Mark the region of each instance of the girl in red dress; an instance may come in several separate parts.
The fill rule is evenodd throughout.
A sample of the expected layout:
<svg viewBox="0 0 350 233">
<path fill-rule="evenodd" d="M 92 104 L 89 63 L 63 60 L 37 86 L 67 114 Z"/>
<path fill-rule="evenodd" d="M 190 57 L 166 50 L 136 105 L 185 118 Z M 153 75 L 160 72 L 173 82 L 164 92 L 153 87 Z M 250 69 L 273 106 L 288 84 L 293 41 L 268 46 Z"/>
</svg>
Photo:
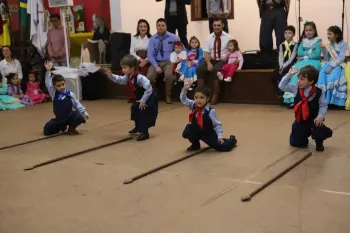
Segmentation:
<svg viewBox="0 0 350 233">
<path fill-rule="evenodd" d="M 40 84 L 37 80 L 36 74 L 34 70 L 33 70 L 29 72 L 29 81 L 27 84 L 27 89 L 25 94 L 36 104 L 43 102 L 46 98 L 50 98 L 50 96 L 46 94 L 44 94 L 40 88 Z"/>
</svg>

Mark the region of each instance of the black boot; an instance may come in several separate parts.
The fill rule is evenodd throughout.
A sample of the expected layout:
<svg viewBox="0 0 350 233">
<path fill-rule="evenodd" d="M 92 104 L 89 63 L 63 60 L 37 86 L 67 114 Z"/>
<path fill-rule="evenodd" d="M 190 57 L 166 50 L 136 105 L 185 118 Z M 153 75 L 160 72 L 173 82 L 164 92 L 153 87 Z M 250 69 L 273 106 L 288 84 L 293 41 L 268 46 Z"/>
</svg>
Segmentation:
<svg viewBox="0 0 350 233">
<path fill-rule="evenodd" d="M 237 142 L 237 138 L 236 140 L 235 136 L 231 135 L 229 139 L 234 147 L 235 145 L 236 147 Z"/>
<path fill-rule="evenodd" d="M 149 139 L 149 133 L 147 132 L 142 132 L 138 138 L 137 137 L 137 141 L 141 141 Z"/>
<path fill-rule="evenodd" d="M 139 132 L 136 127 L 128 132 L 130 133 L 128 134 L 134 134 L 139 133 Z"/>
<path fill-rule="evenodd" d="M 316 151 L 320 152 L 324 151 L 324 148 L 323 141 L 319 142 L 316 142 Z"/>
<path fill-rule="evenodd" d="M 188 150 L 186 151 L 192 152 L 190 151 L 195 151 L 200 149 L 200 145 L 199 142 L 197 143 L 192 143 L 192 145 L 186 149 Z"/>
</svg>

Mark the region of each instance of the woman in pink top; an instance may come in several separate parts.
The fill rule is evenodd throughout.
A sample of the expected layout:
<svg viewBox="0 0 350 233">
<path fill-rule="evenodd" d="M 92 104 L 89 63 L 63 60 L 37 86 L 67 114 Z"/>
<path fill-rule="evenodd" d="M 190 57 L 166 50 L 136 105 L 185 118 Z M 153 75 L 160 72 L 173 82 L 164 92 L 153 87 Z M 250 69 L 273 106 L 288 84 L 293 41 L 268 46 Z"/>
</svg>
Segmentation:
<svg viewBox="0 0 350 233">
<path fill-rule="evenodd" d="M 226 82 L 231 82 L 234 74 L 236 70 L 240 70 L 242 68 L 244 60 L 243 59 L 242 53 L 240 51 L 238 46 L 238 42 L 236 40 L 232 40 L 230 41 L 229 41 L 227 46 L 228 52 L 225 59 L 228 63 L 221 67 L 218 72 L 217 75 L 219 79 L 219 80 L 223 80 Z"/>
</svg>

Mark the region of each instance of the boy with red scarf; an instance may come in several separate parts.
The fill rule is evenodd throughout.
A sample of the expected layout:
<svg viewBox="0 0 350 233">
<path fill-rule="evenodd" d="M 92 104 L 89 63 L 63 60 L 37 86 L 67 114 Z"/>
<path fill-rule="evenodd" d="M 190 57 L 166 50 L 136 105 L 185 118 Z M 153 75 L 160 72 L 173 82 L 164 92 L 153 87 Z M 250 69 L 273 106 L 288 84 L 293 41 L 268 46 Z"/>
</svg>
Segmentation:
<svg viewBox="0 0 350 233">
<path fill-rule="evenodd" d="M 294 102 L 295 121 L 292 126 L 292 131 L 290 137 L 290 145 L 294 147 L 306 147 L 308 144 L 308 138 L 311 134 L 312 139 L 314 139 L 316 143 L 316 151 L 324 151 L 323 141 L 332 136 L 332 130 L 324 125 L 325 116 L 328 106 L 324 92 L 319 88 L 315 86 L 318 80 L 319 72 L 312 66 L 308 65 L 299 70 L 291 68 L 287 75 L 284 76 L 279 84 L 279 87 L 282 91 L 294 93 L 295 97 Z M 298 80 L 298 84 L 289 84 L 290 78 L 299 71 Z"/>
<path fill-rule="evenodd" d="M 115 75 L 111 73 L 110 69 L 105 68 L 104 71 L 112 81 L 118 84 L 123 85 L 128 85 L 133 92 L 136 98 L 133 102 L 131 108 L 131 118 L 135 123 L 135 128 L 128 132 L 131 134 L 141 133 L 137 139 L 139 141 L 145 140 L 149 138 L 148 129 L 155 125 L 158 113 L 158 102 L 155 96 L 153 91 L 152 86 L 148 78 L 140 74 L 138 70 L 138 60 L 132 55 L 127 55 L 122 58 L 120 62 L 124 76 Z"/>
<path fill-rule="evenodd" d="M 218 120 L 215 109 L 212 109 L 209 105 L 210 94 L 210 90 L 206 87 L 197 87 L 194 92 L 194 101 L 187 98 L 186 96 L 188 91 L 192 84 L 191 84 L 190 80 L 185 80 L 184 87 L 181 92 L 180 97 L 181 102 L 189 108 L 191 112 L 189 116 L 189 123 L 184 130 L 182 134 L 183 138 L 187 139 L 191 142 L 191 146 L 187 148 L 187 151 L 194 151 L 200 149 L 200 139 L 212 148 L 218 151 L 225 152 L 231 151 L 236 145 L 237 141 L 235 136 L 231 135 L 229 139 L 223 139 L 223 131 L 221 122 Z"/>
</svg>

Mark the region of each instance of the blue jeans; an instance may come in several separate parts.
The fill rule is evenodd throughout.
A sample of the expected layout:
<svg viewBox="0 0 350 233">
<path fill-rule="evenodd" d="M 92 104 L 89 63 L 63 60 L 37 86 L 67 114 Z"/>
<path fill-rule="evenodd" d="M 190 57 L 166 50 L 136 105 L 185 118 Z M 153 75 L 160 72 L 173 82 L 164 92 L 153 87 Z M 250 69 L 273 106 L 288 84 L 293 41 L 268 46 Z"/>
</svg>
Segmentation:
<svg viewBox="0 0 350 233">
<path fill-rule="evenodd" d="M 53 62 L 53 67 L 67 67 L 67 62 L 65 61 L 63 62 Z"/>
</svg>

